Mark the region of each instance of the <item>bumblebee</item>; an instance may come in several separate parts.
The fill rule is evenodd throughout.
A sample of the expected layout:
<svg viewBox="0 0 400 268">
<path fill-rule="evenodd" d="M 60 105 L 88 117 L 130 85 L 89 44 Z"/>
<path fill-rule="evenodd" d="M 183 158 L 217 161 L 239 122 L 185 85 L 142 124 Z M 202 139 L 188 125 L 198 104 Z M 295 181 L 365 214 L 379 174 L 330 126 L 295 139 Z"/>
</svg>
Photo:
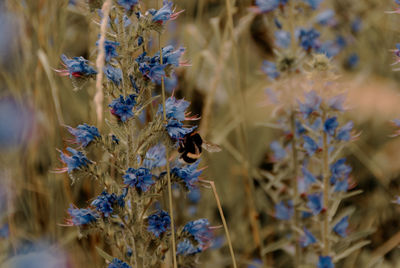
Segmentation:
<svg viewBox="0 0 400 268">
<path fill-rule="evenodd" d="M 181 153 L 180 159 L 181 159 L 185 162 L 190 164 L 196 162 L 200 157 L 203 149 L 210 152 L 218 152 L 222 149 L 217 145 L 208 142 L 202 139 L 199 133 L 195 131 L 186 134 L 183 138 L 179 143 L 178 153 Z"/>
</svg>

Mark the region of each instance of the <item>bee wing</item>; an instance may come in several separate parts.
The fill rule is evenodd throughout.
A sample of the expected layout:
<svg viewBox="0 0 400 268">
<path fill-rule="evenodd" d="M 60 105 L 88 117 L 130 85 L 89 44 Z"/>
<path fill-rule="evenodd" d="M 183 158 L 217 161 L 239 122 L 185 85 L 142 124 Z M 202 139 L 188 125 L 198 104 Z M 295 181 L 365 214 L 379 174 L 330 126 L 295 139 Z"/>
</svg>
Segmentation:
<svg viewBox="0 0 400 268">
<path fill-rule="evenodd" d="M 211 143 L 207 141 L 204 141 L 203 139 L 202 148 L 209 152 L 220 152 L 222 149 L 219 145 Z"/>
</svg>

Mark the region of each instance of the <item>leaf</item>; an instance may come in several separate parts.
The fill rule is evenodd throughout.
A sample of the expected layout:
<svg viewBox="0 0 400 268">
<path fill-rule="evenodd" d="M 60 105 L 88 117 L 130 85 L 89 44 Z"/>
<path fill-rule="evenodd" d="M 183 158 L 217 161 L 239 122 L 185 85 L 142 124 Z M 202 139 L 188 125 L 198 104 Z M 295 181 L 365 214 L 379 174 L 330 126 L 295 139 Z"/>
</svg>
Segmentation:
<svg viewBox="0 0 400 268">
<path fill-rule="evenodd" d="M 106 260 L 110 262 L 112 262 L 113 258 L 112 256 L 111 256 L 107 253 L 98 247 L 96 245 L 96 250 L 98 251 L 99 255 L 103 257 Z"/>
<path fill-rule="evenodd" d="M 370 244 L 370 241 L 360 241 L 360 242 L 345 250 L 341 253 L 340 253 L 333 258 L 333 261 L 336 262 L 344 258 L 345 258 L 354 252 L 363 247 L 366 245 Z"/>
</svg>

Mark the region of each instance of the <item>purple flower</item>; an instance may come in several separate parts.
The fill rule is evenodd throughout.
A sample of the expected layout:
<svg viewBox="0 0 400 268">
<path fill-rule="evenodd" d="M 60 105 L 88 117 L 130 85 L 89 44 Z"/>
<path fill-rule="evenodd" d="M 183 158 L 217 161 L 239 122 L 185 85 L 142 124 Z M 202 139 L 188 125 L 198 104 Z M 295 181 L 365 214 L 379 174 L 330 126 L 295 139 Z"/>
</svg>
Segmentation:
<svg viewBox="0 0 400 268">
<path fill-rule="evenodd" d="M 345 216 L 333 227 L 333 231 L 335 232 L 343 238 L 347 236 L 347 229 L 349 224 L 348 221 L 349 216 Z"/>
<path fill-rule="evenodd" d="M 165 77 L 164 80 L 165 90 L 169 93 L 170 93 L 175 89 L 176 89 L 178 85 L 178 81 L 177 77 L 175 73 L 171 74 L 171 77 Z"/>
<path fill-rule="evenodd" d="M 116 258 L 114 258 L 112 262 L 109 264 L 108 268 L 131 268 L 131 266 L 130 266 L 126 263 Z"/>
<path fill-rule="evenodd" d="M 300 237 L 300 246 L 303 248 L 308 246 L 317 242 L 316 238 L 314 237 L 312 233 L 305 228 L 304 229 L 304 235 Z"/>
<path fill-rule="evenodd" d="M 134 114 L 132 110 L 136 103 L 136 95 L 130 94 L 132 95 L 128 95 L 125 99 L 121 94 L 119 98 L 113 100 L 109 107 L 111 107 L 111 113 L 116 116 L 123 122 L 127 121 L 130 118 L 134 116 Z"/>
<path fill-rule="evenodd" d="M 309 155 L 310 156 L 314 155 L 314 154 L 319 148 L 318 144 L 311 138 L 309 136 L 305 135 L 303 137 L 304 143 L 303 147 Z"/>
<path fill-rule="evenodd" d="M 164 70 L 166 66 L 167 65 L 157 65 L 152 67 L 151 67 L 145 75 L 154 83 L 159 84 L 161 84 L 162 77 L 166 76 L 165 75 L 165 71 Z"/>
<path fill-rule="evenodd" d="M 61 169 L 58 171 L 63 172 L 68 171 L 68 173 L 73 173 L 71 172 L 76 171 L 85 167 L 89 167 L 87 166 L 92 163 L 83 153 L 72 148 L 68 147 L 67 146 L 67 151 L 71 153 L 71 155 L 68 155 L 60 151 L 59 150 L 60 153 L 61 161 L 67 165 L 67 167 Z"/>
<path fill-rule="evenodd" d="M 186 109 L 190 106 L 190 102 L 186 101 L 183 99 L 176 99 L 173 95 L 166 100 L 165 104 L 166 110 L 166 114 L 167 118 L 171 118 L 175 119 L 179 121 L 184 121 L 185 119 Z M 158 114 L 162 114 L 163 112 L 162 108 L 163 109 L 162 105 L 160 105 L 158 110 Z"/>
<path fill-rule="evenodd" d="M 279 73 L 277 70 L 276 65 L 274 62 L 272 62 L 265 60 L 263 63 L 262 70 L 269 78 L 273 80 L 279 77 L 280 74 Z"/>
<path fill-rule="evenodd" d="M 274 157 L 276 161 L 279 161 L 285 158 L 286 156 L 286 152 L 279 142 L 277 141 L 275 141 L 270 144 L 270 148 L 273 152 Z"/>
<path fill-rule="evenodd" d="M 334 10 L 330 9 L 329 9 L 319 13 L 316 17 L 317 24 L 318 23 L 322 25 L 327 25 L 331 26 L 335 24 L 336 23 L 334 18 L 335 14 Z"/>
<path fill-rule="evenodd" d="M 125 8 L 126 11 L 128 11 L 132 10 L 134 6 L 138 4 L 138 0 L 118 0 L 118 2 L 117 3 L 124 8 Z"/>
<path fill-rule="evenodd" d="M 166 126 L 167 131 L 169 135 L 172 139 L 177 140 L 181 139 L 187 134 L 192 132 L 196 127 L 187 128 L 183 127 L 183 124 L 176 120 L 172 119 L 170 120 L 169 120 Z"/>
<path fill-rule="evenodd" d="M 180 64 L 180 58 L 184 52 L 185 50 L 185 48 L 181 47 L 177 50 L 174 51 L 174 47 L 170 45 L 168 46 L 163 48 L 162 50 L 163 60 L 163 64 L 174 65 L 172 66 L 178 67 Z M 155 60 L 159 61 L 159 52 L 154 56 Z"/>
<path fill-rule="evenodd" d="M 147 230 L 152 233 L 158 238 L 170 228 L 171 221 L 168 213 L 162 210 L 157 211 L 159 212 L 153 214 L 148 217 L 148 226 Z"/>
<path fill-rule="evenodd" d="M 319 38 L 320 34 L 318 31 L 312 28 L 308 29 L 300 29 L 299 34 L 300 45 L 304 48 L 304 50 L 308 51 L 312 49 L 318 49 L 320 45 L 318 38 Z"/>
<path fill-rule="evenodd" d="M 304 178 L 306 189 L 309 189 L 310 185 L 317 183 L 317 180 L 313 174 L 309 171 L 307 169 L 304 165 L 302 168 L 302 171 Z"/>
<path fill-rule="evenodd" d="M 146 156 L 143 162 L 144 167 L 151 169 L 159 167 L 166 165 L 166 150 L 164 145 L 160 144 L 157 145 L 152 147 L 146 152 Z"/>
<path fill-rule="evenodd" d="M 313 215 L 318 215 L 322 210 L 323 209 L 322 204 L 322 197 L 323 197 L 322 193 L 315 193 L 317 194 L 312 194 L 308 195 L 308 200 L 307 204 L 308 208 L 312 211 Z"/>
<path fill-rule="evenodd" d="M 328 104 L 330 108 L 339 111 L 343 111 L 343 105 L 346 96 L 343 94 L 339 94 L 341 95 L 338 95 L 329 99 Z"/>
<path fill-rule="evenodd" d="M 290 220 L 292 217 L 294 213 L 293 203 L 290 199 L 287 203 L 287 206 L 285 205 L 283 201 L 275 205 L 275 217 L 280 220 Z"/>
<path fill-rule="evenodd" d="M 121 45 L 117 42 L 109 41 L 110 40 L 105 40 L 104 43 L 105 57 L 105 61 L 108 62 L 113 58 L 118 56 L 118 54 L 116 50 L 117 46 Z M 96 43 L 96 46 L 98 46 L 99 42 L 98 40 Z"/>
<path fill-rule="evenodd" d="M 300 121 L 296 120 L 295 121 L 295 132 L 296 136 L 300 136 L 306 132 L 306 130 Z"/>
<path fill-rule="evenodd" d="M 348 183 L 348 179 L 346 178 L 342 178 L 344 179 L 338 179 L 335 181 L 334 188 L 334 192 L 345 192 L 347 191 L 349 186 Z"/>
<path fill-rule="evenodd" d="M 118 196 L 114 193 L 110 194 L 105 191 L 103 191 L 96 199 L 92 201 L 91 205 L 95 207 L 96 207 L 97 211 L 102 212 L 105 217 L 110 217 L 108 216 L 114 212 L 113 207 L 118 205 L 120 207 L 124 207 L 125 203 L 123 195 L 119 196 Z"/>
<path fill-rule="evenodd" d="M 351 122 L 346 123 L 344 126 L 339 129 L 337 134 L 336 139 L 342 141 L 349 141 L 351 137 L 351 133 L 353 126 L 353 122 L 349 121 Z"/>
<path fill-rule="evenodd" d="M 121 84 L 122 80 L 122 70 L 119 68 L 115 68 L 110 65 L 108 65 L 104 68 L 104 72 L 107 78 L 111 81 L 116 85 L 118 86 Z"/>
<path fill-rule="evenodd" d="M 289 32 L 282 30 L 277 30 L 279 31 L 275 31 L 274 36 L 275 34 L 275 44 L 279 47 L 284 48 L 288 48 L 291 42 L 291 36 Z"/>
<path fill-rule="evenodd" d="M 195 163 L 191 165 L 187 165 L 183 167 L 174 167 L 171 171 L 171 173 L 183 181 L 188 191 L 189 190 L 190 191 L 196 188 L 196 184 L 198 181 L 198 179 L 202 172 L 202 170 L 197 170 L 200 161 L 196 161 Z"/>
<path fill-rule="evenodd" d="M 174 10 L 172 10 L 173 2 L 169 2 L 168 0 L 164 0 L 163 5 L 163 7 L 156 11 L 153 15 L 152 21 L 158 23 L 164 23 L 167 21 L 176 19 L 178 16 L 182 11 L 174 13 Z"/>
<path fill-rule="evenodd" d="M 310 5 L 311 8 L 315 10 L 316 9 L 318 8 L 321 2 L 323 2 L 323 0 L 302 0 L 305 2 Z"/>
<path fill-rule="evenodd" d="M 89 209 L 83 209 L 75 208 L 71 205 L 69 209 L 68 208 L 68 212 L 71 217 L 71 218 L 66 221 L 67 224 L 73 226 L 80 226 L 85 225 L 96 222 L 99 217 L 99 216 L 95 211 L 88 208 Z"/>
<path fill-rule="evenodd" d="M 135 187 L 138 191 L 143 192 L 145 192 L 149 190 L 151 186 L 155 183 L 152 178 L 153 176 L 147 168 L 140 167 L 139 169 L 129 168 L 128 169 L 123 177 L 124 179 L 124 184 L 125 184 L 131 187 Z"/>
<path fill-rule="evenodd" d="M 209 226 L 210 224 L 208 220 L 206 219 L 199 219 L 197 220 L 188 222 L 184 227 L 182 231 L 182 232 L 187 234 L 194 238 L 199 244 L 202 250 L 206 249 L 210 244 L 213 238 L 213 235 Z"/>
<path fill-rule="evenodd" d="M 95 126 L 91 126 L 85 123 L 83 125 L 79 125 L 75 128 L 73 128 L 69 126 L 67 126 L 68 131 L 75 137 L 75 143 L 76 143 L 84 147 L 86 147 L 92 142 L 96 139 L 101 138 L 100 134 L 98 130 Z"/>
<path fill-rule="evenodd" d="M 317 268 L 334 268 L 334 264 L 332 262 L 332 258 L 329 256 L 319 256 L 319 261 L 317 265 Z"/>
<path fill-rule="evenodd" d="M 300 111 L 304 116 L 304 118 L 308 118 L 310 115 L 312 113 L 319 110 L 322 99 L 317 94 L 315 91 L 311 91 L 305 94 L 305 99 L 304 103 L 303 103 L 299 101 L 299 105 Z"/>
<path fill-rule="evenodd" d="M 326 133 L 332 136 L 334 135 L 337 127 L 338 127 L 339 123 L 337 121 L 337 117 L 333 117 L 329 118 L 324 122 L 323 129 Z"/>
<path fill-rule="evenodd" d="M 78 78 L 91 76 L 97 74 L 97 71 L 92 67 L 88 64 L 89 61 L 82 57 L 75 57 L 71 59 L 70 59 L 66 56 L 63 54 L 61 58 L 64 64 L 67 69 L 65 70 L 56 70 L 62 75 L 68 75 L 71 77 L 69 78 L 76 77 Z"/>
<path fill-rule="evenodd" d="M 177 248 L 177 255 L 187 256 L 190 255 L 194 255 L 201 252 L 202 251 L 201 247 L 195 247 L 189 239 L 185 238 L 183 241 L 178 243 Z"/>
<path fill-rule="evenodd" d="M 336 183 L 336 180 L 343 178 L 347 178 L 352 170 L 352 168 L 348 165 L 345 164 L 346 158 L 342 158 L 338 160 L 335 163 L 330 166 L 331 175 L 331 179 L 330 180 L 332 184 Z"/>
</svg>

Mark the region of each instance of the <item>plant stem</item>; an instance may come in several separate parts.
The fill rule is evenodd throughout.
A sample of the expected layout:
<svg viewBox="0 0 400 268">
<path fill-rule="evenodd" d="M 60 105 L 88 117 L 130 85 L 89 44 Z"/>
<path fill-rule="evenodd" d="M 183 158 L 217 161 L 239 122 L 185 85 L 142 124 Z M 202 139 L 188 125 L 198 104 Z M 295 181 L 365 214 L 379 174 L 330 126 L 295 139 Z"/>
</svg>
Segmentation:
<svg viewBox="0 0 400 268">
<path fill-rule="evenodd" d="M 324 216 L 322 237 L 323 235 L 323 253 L 325 256 L 329 255 L 330 250 L 329 237 L 329 215 L 328 211 L 329 205 L 329 190 L 330 185 L 329 170 L 329 148 L 327 138 L 327 133 L 322 129 L 323 135 L 323 185 L 324 183 L 323 192 L 323 206 L 326 210 Z M 325 122 L 326 118 L 326 113 L 324 110 L 322 113 L 322 122 Z"/>
<path fill-rule="evenodd" d="M 169 159 L 169 153 L 168 146 L 166 146 L 166 160 L 167 158 L 166 164 L 167 174 L 168 188 L 169 210 L 170 215 L 171 219 L 172 248 L 173 260 L 173 268 L 177 268 L 176 250 L 175 231 L 174 217 L 173 208 L 172 189 L 171 184 L 170 167 L 168 159 Z M 166 97 L 165 90 L 164 77 L 162 77 L 161 80 L 162 94 L 163 116 L 164 123 L 167 123 L 166 113 L 165 102 Z M 159 34 L 159 38 L 160 58 L 160 63 L 162 66 L 163 62 L 163 57 L 161 43 L 161 34 Z"/>
</svg>

